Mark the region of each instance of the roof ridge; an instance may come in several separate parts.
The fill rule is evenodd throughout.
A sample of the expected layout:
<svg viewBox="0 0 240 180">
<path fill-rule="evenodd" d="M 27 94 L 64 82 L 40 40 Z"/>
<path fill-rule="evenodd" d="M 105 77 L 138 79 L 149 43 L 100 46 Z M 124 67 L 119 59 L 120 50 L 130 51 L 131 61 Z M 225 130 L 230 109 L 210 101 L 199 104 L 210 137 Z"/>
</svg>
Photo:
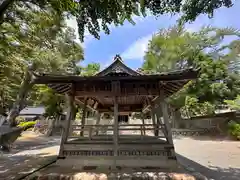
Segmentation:
<svg viewBox="0 0 240 180">
<path fill-rule="evenodd" d="M 133 69 L 129 67 L 125 64 L 124 63 L 120 55 L 118 54 L 116 54 L 115 58 L 114 56 L 114 61 L 108 66 L 99 72 L 94 75 L 98 76 L 104 74 L 104 72 L 108 71 L 108 70 L 118 63 L 121 64 L 119 65 L 126 69 L 126 71 L 133 72 L 129 74 L 139 75 L 143 75 L 142 74 Z"/>
</svg>

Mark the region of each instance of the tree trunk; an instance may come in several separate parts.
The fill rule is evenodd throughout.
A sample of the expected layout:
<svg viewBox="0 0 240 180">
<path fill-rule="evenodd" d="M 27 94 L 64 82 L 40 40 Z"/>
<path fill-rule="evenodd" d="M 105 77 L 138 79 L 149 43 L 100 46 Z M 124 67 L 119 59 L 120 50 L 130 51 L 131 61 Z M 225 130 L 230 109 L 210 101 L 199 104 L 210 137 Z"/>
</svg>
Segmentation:
<svg viewBox="0 0 240 180">
<path fill-rule="evenodd" d="M 55 128 L 55 125 L 56 119 L 59 119 L 54 117 L 53 119 L 47 119 L 51 122 L 48 123 L 48 129 L 46 135 L 48 136 L 52 136 Z"/>
<path fill-rule="evenodd" d="M 33 85 L 31 82 L 32 80 L 32 74 L 29 67 L 26 71 L 24 75 L 24 78 L 21 84 L 20 88 L 19 93 L 14 104 L 9 113 L 6 119 L 9 123 L 11 127 L 16 126 L 15 118 L 16 120 L 16 118 L 19 114 L 21 110 L 25 108 L 26 104 L 25 102 L 29 91 L 30 91 Z"/>
<path fill-rule="evenodd" d="M 3 23 L 4 19 L 4 15 L 9 7 L 13 4 L 15 0 L 4 0 L 0 5 L 0 25 Z"/>
</svg>

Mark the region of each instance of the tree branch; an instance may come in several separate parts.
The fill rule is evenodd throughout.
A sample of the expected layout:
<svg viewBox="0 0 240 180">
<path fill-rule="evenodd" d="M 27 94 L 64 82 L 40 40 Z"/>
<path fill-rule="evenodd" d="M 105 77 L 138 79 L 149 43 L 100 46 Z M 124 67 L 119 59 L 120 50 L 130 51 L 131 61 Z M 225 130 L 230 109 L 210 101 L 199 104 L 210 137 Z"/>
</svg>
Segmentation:
<svg viewBox="0 0 240 180">
<path fill-rule="evenodd" d="M 0 23 L 1 25 L 4 21 L 4 15 L 8 8 L 13 4 L 15 0 L 5 0 L 1 3 L 0 8 Z"/>
</svg>

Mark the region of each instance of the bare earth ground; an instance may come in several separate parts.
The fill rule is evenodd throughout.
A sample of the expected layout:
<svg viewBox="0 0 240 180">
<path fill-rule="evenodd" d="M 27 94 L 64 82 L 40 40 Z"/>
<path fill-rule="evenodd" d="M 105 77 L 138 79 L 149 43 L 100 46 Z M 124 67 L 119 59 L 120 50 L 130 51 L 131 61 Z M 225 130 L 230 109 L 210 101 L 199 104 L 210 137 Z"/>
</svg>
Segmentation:
<svg viewBox="0 0 240 180">
<path fill-rule="evenodd" d="M 183 137 L 185 138 L 175 138 L 174 141 L 176 151 L 178 155 L 178 161 L 185 166 L 189 167 L 188 169 L 197 171 L 201 173 L 209 178 L 216 180 L 240 180 L 240 142 L 235 141 L 221 140 L 215 140 L 205 137 L 189 138 Z M 45 160 L 55 158 L 59 150 L 60 137 L 55 137 L 47 138 L 43 136 L 40 136 L 31 132 L 26 132 L 15 142 L 12 152 L 8 154 L 4 154 L 0 155 L 0 180 L 7 180 L 16 179 L 20 175 L 25 174 L 39 167 L 43 161 L 47 161 Z"/>
</svg>

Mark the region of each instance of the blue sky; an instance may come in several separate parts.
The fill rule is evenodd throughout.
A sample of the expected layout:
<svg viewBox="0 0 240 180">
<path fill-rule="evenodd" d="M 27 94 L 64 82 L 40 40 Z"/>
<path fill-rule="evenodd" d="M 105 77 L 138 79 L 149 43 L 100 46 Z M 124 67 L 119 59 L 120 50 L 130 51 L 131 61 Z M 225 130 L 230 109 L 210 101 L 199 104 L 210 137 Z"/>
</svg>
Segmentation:
<svg viewBox="0 0 240 180">
<path fill-rule="evenodd" d="M 166 28 L 170 26 L 175 24 L 178 17 L 176 16 L 165 15 L 158 17 L 153 16 L 141 17 L 133 17 L 137 25 L 133 25 L 127 22 L 125 22 L 123 26 L 116 27 L 114 26 L 110 26 L 111 31 L 110 35 L 105 35 L 104 33 L 100 33 L 101 37 L 99 41 L 93 37 L 86 32 L 85 37 L 85 41 L 82 45 L 84 49 L 84 54 L 85 60 L 80 64 L 85 65 L 89 63 L 94 62 L 100 63 L 102 69 L 107 66 L 113 61 L 113 57 L 117 54 L 120 54 L 125 64 L 134 69 L 142 66 L 144 53 L 147 49 L 148 42 L 152 35 L 156 32 L 161 28 Z M 193 23 L 185 25 L 188 30 L 195 31 L 201 27 L 205 25 L 211 25 L 217 27 L 229 27 L 240 28 L 240 1 L 235 1 L 234 6 L 230 8 L 221 8 L 216 10 L 213 18 L 209 19 L 206 15 L 202 15 L 197 18 Z M 76 22 L 73 18 L 67 21 L 68 25 L 76 29 L 77 33 L 77 27 Z"/>
</svg>

